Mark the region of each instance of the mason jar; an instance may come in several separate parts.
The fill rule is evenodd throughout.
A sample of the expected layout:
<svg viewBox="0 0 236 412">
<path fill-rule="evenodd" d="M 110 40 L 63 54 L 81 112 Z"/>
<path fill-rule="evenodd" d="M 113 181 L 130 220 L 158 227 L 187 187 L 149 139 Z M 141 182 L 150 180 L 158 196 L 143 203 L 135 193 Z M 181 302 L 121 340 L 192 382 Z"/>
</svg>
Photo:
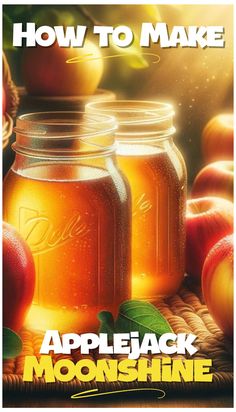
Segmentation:
<svg viewBox="0 0 236 412">
<path fill-rule="evenodd" d="M 103 114 L 115 116 L 119 125 L 115 135 L 118 142 L 117 157 L 119 167 L 127 177 L 131 188 L 132 200 L 132 297 L 139 299 L 155 300 L 160 296 L 169 296 L 175 294 L 183 279 L 185 267 L 185 213 L 187 180 L 185 163 L 181 154 L 174 142 L 175 129 L 173 123 L 174 111 L 170 104 L 160 102 L 127 100 L 116 100 L 118 101 L 89 102 L 84 110 L 91 114 Z"/>
<path fill-rule="evenodd" d="M 92 115 L 81 112 L 44 112 L 23 115 L 18 118 L 15 129 L 16 141 L 13 145 L 15 160 L 4 181 L 4 220 L 16 227 L 29 245 L 33 255 L 36 268 L 36 284 L 33 304 L 27 318 L 26 326 L 39 330 L 56 329 L 63 331 L 92 332 L 97 330 L 98 324 L 97 313 L 102 310 L 109 310 L 115 315 L 121 302 L 130 298 L 131 283 L 130 270 L 130 231 L 131 211 L 129 187 L 125 178 L 116 165 L 114 135 L 116 127 L 115 118 L 104 115 Z"/>
</svg>

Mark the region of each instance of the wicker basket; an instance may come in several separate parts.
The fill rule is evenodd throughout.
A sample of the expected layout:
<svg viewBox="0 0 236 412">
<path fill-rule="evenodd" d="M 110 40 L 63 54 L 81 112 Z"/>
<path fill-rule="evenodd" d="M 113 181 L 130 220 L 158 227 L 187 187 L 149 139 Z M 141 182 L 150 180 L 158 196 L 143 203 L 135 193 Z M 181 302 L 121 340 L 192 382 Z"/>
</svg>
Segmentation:
<svg viewBox="0 0 236 412">
<path fill-rule="evenodd" d="M 4 361 L 3 368 L 3 383 L 4 393 L 13 396 L 16 394 L 46 394 L 51 397 L 70 395 L 86 390 L 95 389 L 100 392 L 113 391 L 118 391 L 126 389 L 137 389 L 145 387 L 161 389 L 169 395 L 177 396 L 181 393 L 185 395 L 197 393 L 201 396 L 203 393 L 215 396 L 220 392 L 232 396 L 233 378 L 233 347 L 232 342 L 226 339 L 209 314 L 207 308 L 203 303 L 200 294 L 189 287 L 185 285 L 178 294 L 170 298 L 159 301 L 156 305 L 169 322 L 175 333 L 192 333 L 198 336 L 196 344 L 198 351 L 193 357 L 193 359 L 212 359 L 213 365 L 212 369 L 213 377 L 213 382 L 150 382 L 138 382 L 136 381 L 128 383 L 122 382 L 82 382 L 75 378 L 71 381 L 66 383 L 61 382 L 57 382 L 50 384 L 45 383 L 44 377 L 40 378 L 35 376 L 33 382 L 23 382 L 23 376 L 24 360 L 26 355 L 37 355 L 38 357 L 43 337 L 42 333 L 24 329 L 21 333 L 23 344 L 23 351 L 17 358 Z M 110 359 L 111 355 L 100 355 L 95 351 L 89 355 L 81 355 L 78 350 L 65 358 L 75 361 L 83 358 L 98 359 L 105 358 Z M 66 355 L 53 355 L 53 362 L 65 357 Z M 152 357 L 159 358 L 165 355 L 144 355 L 151 360 Z M 113 358 L 121 359 L 127 357 L 124 355 L 113 355 Z M 185 359 L 185 355 L 174 355 L 174 358 Z"/>
</svg>

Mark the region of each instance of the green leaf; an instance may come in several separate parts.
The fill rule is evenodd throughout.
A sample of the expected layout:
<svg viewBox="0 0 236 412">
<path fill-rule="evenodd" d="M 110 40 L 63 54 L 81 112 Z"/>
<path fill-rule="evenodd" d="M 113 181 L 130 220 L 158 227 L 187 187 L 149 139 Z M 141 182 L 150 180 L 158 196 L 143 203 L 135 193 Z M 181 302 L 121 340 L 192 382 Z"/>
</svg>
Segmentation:
<svg viewBox="0 0 236 412">
<path fill-rule="evenodd" d="M 124 58 L 129 67 L 136 69 L 143 69 L 149 67 L 149 63 L 148 62 L 145 58 L 142 53 L 142 50 L 140 46 L 139 41 L 137 34 L 133 31 L 134 35 L 134 39 L 132 44 L 130 46 L 123 48 L 121 48 L 117 46 L 111 41 L 110 46 Z"/>
<path fill-rule="evenodd" d="M 13 39 L 12 35 L 13 31 L 13 23 L 11 19 L 4 13 L 3 14 L 3 49 L 6 50 L 15 50 L 15 47 L 13 47 Z"/>
<path fill-rule="evenodd" d="M 145 301 L 130 300 L 122 303 L 119 308 L 119 313 L 116 321 L 115 322 L 111 313 L 106 311 L 103 311 L 98 314 L 98 318 L 101 323 L 99 333 L 107 333 L 111 339 L 114 333 L 129 333 L 133 331 L 138 331 L 139 333 L 140 339 L 143 339 L 145 333 L 153 333 L 159 338 L 162 334 L 167 333 L 172 333 L 173 331 L 167 321 L 160 312 L 157 308 L 150 303 Z"/>
<path fill-rule="evenodd" d="M 7 359 L 16 357 L 17 356 L 21 353 L 22 349 L 22 341 L 19 335 L 10 329 L 4 327 L 3 330 L 3 359 Z"/>
<path fill-rule="evenodd" d="M 125 332 L 138 331 L 141 339 L 143 338 L 145 333 L 155 333 L 159 337 L 165 333 L 173 332 L 169 324 L 157 308 L 148 302 L 144 301 L 129 300 L 125 302 L 120 305 L 119 314 L 117 319 L 115 325 L 116 332 Z"/>
<path fill-rule="evenodd" d="M 37 26 L 46 25 L 54 26 L 58 25 L 66 26 L 72 26 L 78 24 L 78 22 L 76 22 L 76 16 L 71 12 L 73 11 L 68 11 L 63 9 L 59 10 L 55 7 L 47 7 L 46 10 L 43 6 L 34 14 L 31 20 L 34 21 Z"/>
<path fill-rule="evenodd" d="M 23 19 L 29 14 L 32 9 L 33 5 L 17 5 L 17 8 L 15 5 L 15 7 L 11 9 L 11 15 L 13 15 L 17 17 L 23 17 Z"/>
<path fill-rule="evenodd" d="M 113 316 L 110 312 L 106 311 L 101 311 L 98 315 L 98 319 L 100 320 L 101 324 L 99 329 L 99 333 L 107 333 L 110 338 L 112 338 L 112 336 L 115 332 L 114 320 Z"/>
</svg>

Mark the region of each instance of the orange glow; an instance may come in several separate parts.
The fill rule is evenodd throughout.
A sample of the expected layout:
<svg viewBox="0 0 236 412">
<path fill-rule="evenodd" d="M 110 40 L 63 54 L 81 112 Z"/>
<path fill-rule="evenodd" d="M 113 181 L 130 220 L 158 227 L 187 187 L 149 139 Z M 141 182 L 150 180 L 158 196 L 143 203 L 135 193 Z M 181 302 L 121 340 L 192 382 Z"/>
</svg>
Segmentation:
<svg viewBox="0 0 236 412">
<path fill-rule="evenodd" d="M 233 115 L 231 114 L 223 114 L 219 116 L 219 120 L 222 125 L 227 128 L 231 128 L 232 130 L 233 126 Z"/>
</svg>

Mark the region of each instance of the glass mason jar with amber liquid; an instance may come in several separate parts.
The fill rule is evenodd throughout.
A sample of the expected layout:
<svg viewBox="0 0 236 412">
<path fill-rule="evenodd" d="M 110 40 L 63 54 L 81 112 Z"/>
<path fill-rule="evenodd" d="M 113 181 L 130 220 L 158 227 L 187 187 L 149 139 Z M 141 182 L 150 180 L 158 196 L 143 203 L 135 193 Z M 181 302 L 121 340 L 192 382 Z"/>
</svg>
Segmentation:
<svg viewBox="0 0 236 412">
<path fill-rule="evenodd" d="M 182 155 L 173 142 L 173 138 L 175 131 L 173 124 L 174 111 L 171 105 L 164 103 L 143 101 L 90 102 L 85 108 L 88 113 L 99 113 L 113 115 L 117 118 L 119 127 L 116 133 L 116 138 L 119 143 L 117 151 L 118 164 L 130 183 L 132 199 L 132 297 L 154 301 L 160 296 L 169 296 L 174 294 L 178 289 L 183 279 L 185 266 L 185 212 L 187 179 L 185 165 Z"/>
<path fill-rule="evenodd" d="M 28 243 L 33 254 L 36 268 L 36 284 L 33 304 L 29 313 L 26 325 L 39 330 L 56 329 L 63 331 L 91 332 L 97 330 L 98 324 L 97 313 L 101 310 L 110 310 L 115 316 L 120 302 L 130 298 L 131 281 L 130 276 L 130 228 L 131 212 L 129 186 L 122 174 L 116 167 L 114 133 L 116 127 L 115 119 L 109 116 L 98 115 L 94 116 L 77 112 L 49 112 L 24 115 L 18 118 L 16 125 L 16 142 L 12 145 L 16 153 L 15 161 L 4 182 L 4 220 L 16 227 Z"/>
</svg>

